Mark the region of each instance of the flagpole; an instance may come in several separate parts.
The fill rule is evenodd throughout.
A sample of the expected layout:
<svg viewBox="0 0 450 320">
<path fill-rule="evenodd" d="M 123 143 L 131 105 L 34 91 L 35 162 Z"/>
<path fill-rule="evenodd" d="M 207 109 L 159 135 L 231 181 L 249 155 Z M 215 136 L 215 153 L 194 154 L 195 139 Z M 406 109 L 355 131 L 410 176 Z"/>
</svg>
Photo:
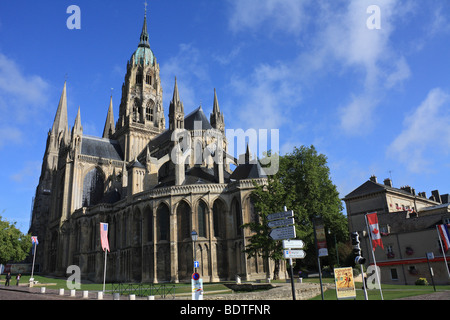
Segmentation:
<svg viewBox="0 0 450 320">
<path fill-rule="evenodd" d="M 104 270 L 103 288 L 103 292 L 105 292 L 105 285 L 106 275 L 106 271 L 107 255 L 107 251 L 105 247 L 105 255 Z"/>
<path fill-rule="evenodd" d="M 446 268 L 447 270 L 448 276 L 450 279 L 450 273 L 446 258 L 445 252 L 442 244 L 442 239 L 440 235 L 439 228 L 438 230 L 438 225 L 436 225 L 436 229 L 438 234 L 440 244 L 444 259 Z"/>
<path fill-rule="evenodd" d="M 36 240 L 34 243 L 34 251 L 33 258 L 32 271 L 30 280 L 33 279 L 34 269 L 35 262 L 36 248 Z"/>
<path fill-rule="evenodd" d="M 372 243 L 372 237 L 368 223 L 367 218 L 367 213 L 365 216 L 366 227 L 368 232 L 372 255 L 375 267 L 375 271 L 377 278 L 380 292 L 381 296 L 381 299 L 384 300 L 381 287 L 380 279 L 380 275 L 378 274 L 378 270 L 375 257 L 374 251 Z"/>
</svg>

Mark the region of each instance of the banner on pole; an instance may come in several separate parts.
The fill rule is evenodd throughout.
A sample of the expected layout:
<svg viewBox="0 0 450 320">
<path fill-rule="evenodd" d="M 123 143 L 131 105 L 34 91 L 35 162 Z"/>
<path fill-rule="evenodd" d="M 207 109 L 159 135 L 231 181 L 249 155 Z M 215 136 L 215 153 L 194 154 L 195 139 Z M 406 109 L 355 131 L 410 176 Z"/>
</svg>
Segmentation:
<svg viewBox="0 0 450 320">
<path fill-rule="evenodd" d="M 381 238 L 381 234 L 379 228 L 377 213 L 373 212 L 366 215 L 369 229 L 372 241 L 372 247 L 374 251 L 377 246 L 379 246 L 384 249 L 383 244 Z"/>
<path fill-rule="evenodd" d="M 316 239 L 317 244 L 318 256 L 321 257 L 328 256 L 328 252 L 326 240 L 326 236 L 324 226 L 322 220 L 323 219 L 316 219 L 315 227 Z"/>
<path fill-rule="evenodd" d="M 106 223 L 100 223 L 100 227 L 101 243 L 102 250 L 105 251 L 105 248 L 108 252 L 110 251 L 109 247 L 108 236 L 108 224 Z"/>
</svg>

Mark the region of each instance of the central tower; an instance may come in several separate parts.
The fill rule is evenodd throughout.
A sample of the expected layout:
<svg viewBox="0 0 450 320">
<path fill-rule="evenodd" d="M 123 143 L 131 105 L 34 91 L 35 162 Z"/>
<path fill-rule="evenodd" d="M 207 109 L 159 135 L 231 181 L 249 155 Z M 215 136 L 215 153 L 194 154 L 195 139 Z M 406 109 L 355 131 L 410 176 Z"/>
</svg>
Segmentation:
<svg viewBox="0 0 450 320">
<path fill-rule="evenodd" d="M 127 64 L 127 71 L 122 88 L 122 95 L 119 112 L 119 116 L 116 126 L 116 131 L 110 138 L 118 140 L 124 152 L 124 161 L 129 161 L 136 157 L 146 146 L 150 140 L 165 130 L 165 120 L 162 99 L 163 91 L 161 87 L 160 73 L 160 69 L 149 43 L 149 35 L 147 31 L 147 20 L 145 15 L 140 40 L 137 50 L 133 53 Z"/>
</svg>

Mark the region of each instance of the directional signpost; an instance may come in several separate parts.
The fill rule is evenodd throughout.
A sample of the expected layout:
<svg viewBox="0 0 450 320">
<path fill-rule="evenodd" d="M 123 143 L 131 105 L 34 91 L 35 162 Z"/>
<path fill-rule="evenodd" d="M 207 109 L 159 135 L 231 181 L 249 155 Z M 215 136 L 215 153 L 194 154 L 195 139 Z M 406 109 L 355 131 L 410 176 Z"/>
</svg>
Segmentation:
<svg viewBox="0 0 450 320">
<path fill-rule="evenodd" d="M 306 255 L 306 254 L 303 250 L 299 250 L 285 249 L 284 251 L 283 249 L 284 258 L 295 259 L 303 259 Z"/>
<path fill-rule="evenodd" d="M 290 271 L 291 281 L 293 300 L 296 300 L 295 293 L 295 288 L 293 276 L 293 266 L 292 259 L 303 259 L 306 255 L 303 250 L 291 250 L 294 249 L 300 249 L 304 247 L 304 242 L 301 240 L 289 240 L 291 239 L 295 239 L 296 235 L 294 215 L 294 211 L 287 211 L 286 206 L 283 212 L 276 213 L 270 214 L 267 217 L 268 222 L 267 226 L 272 229 L 270 233 L 270 237 L 274 240 L 283 240 L 283 254 L 285 258 L 290 260 Z"/>
</svg>

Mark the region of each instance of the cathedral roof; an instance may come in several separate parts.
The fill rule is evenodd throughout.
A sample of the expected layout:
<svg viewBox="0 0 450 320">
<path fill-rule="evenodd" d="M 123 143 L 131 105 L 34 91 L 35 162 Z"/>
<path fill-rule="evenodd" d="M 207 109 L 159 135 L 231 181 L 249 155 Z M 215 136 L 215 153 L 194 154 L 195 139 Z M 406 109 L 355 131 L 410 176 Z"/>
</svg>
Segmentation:
<svg viewBox="0 0 450 320">
<path fill-rule="evenodd" d="M 120 146 L 117 140 L 113 140 L 84 135 L 81 142 L 81 154 L 86 155 L 107 159 L 123 161 L 123 154 Z"/>
<path fill-rule="evenodd" d="M 195 122 L 201 122 L 201 128 L 197 128 L 204 130 L 213 129 L 211 125 L 203 111 L 201 106 L 195 110 L 185 117 L 184 123 L 185 129 L 190 130 L 194 130 L 195 128 Z"/>
</svg>

